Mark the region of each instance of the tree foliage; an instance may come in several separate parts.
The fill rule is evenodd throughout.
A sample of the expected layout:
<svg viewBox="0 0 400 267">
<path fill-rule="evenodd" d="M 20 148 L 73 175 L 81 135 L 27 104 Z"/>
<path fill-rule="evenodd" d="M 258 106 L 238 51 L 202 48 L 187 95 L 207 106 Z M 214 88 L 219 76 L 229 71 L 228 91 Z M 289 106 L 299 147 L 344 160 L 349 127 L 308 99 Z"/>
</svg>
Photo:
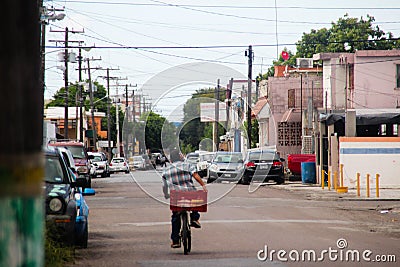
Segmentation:
<svg viewBox="0 0 400 267">
<path fill-rule="evenodd" d="M 110 98 L 106 97 L 107 95 L 107 91 L 105 87 L 97 82 L 93 82 L 97 89 L 96 91 L 93 91 L 93 97 L 94 107 L 97 111 L 107 113 L 107 100 Z M 49 102 L 46 106 L 46 108 L 51 107 L 65 107 L 65 98 L 66 94 L 65 87 L 61 87 L 53 96 L 53 100 Z M 76 84 L 71 84 L 68 88 L 68 100 L 69 106 L 74 106 L 79 105 L 79 87 L 78 83 L 74 83 Z M 110 110 L 110 121 L 111 139 L 116 143 L 116 139 L 117 134 L 116 129 L 116 109 L 115 105 L 111 105 Z M 87 88 L 83 90 L 84 108 L 85 111 L 89 111 L 91 106 L 90 107 L 90 103 L 89 92 Z M 119 108 L 119 119 L 120 129 L 122 129 L 124 118 L 124 112 Z M 107 116 L 101 120 L 101 130 L 107 130 Z"/>
<path fill-rule="evenodd" d="M 215 88 L 206 88 L 197 90 L 185 104 L 183 109 L 184 115 L 184 122 L 181 129 L 179 138 L 182 142 L 181 148 L 190 152 L 194 150 L 199 149 L 199 144 L 203 138 L 212 138 L 212 129 L 211 132 L 211 137 L 210 135 L 211 123 L 200 122 L 200 103 L 211 102 L 209 98 L 215 99 Z M 220 101 L 224 101 L 226 96 L 225 90 L 221 89 L 219 97 Z M 225 133 L 221 124 L 219 127 L 219 133 Z"/>
<path fill-rule="evenodd" d="M 348 52 L 352 53 L 358 50 L 384 50 L 400 48 L 400 42 L 397 40 L 392 40 L 394 35 L 390 32 L 386 33 L 380 29 L 378 25 L 374 26 L 375 18 L 369 14 L 365 20 L 362 16 L 360 19 L 350 17 L 346 13 L 343 18 L 339 18 L 337 22 L 332 22 L 331 27 L 328 29 L 324 28 L 317 30 L 312 29 L 310 33 L 303 33 L 301 40 L 296 43 L 296 48 L 297 50 L 296 57 L 312 57 L 313 54 L 325 52 Z"/>
<path fill-rule="evenodd" d="M 281 65 L 285 65 L 296 66 L 296 58 L 312 58 L 314 54 L 320 53 L 339 52 L 347 52 L 352 53 L 358 50 L 387 50 L 400 48 L 400 41 L 395 39 L 392 32 L 385 33 L 378 25 L 374 25 L 375 19 L 373 16 L 367 15 L 366 19 L 362 17 L 360 19 L 349 17 L 347 13 L 336 22 L 332 22 L 330 28 L 313 29 L 308 33 L 304 32 L 300 40 L 296 44 L 296 54 L 286 48 L 283 50 L 289 53 L 290 57 L 288 61 L 283 60 L 282 56 L 272 62 L 273 66 L 268 69 L 267 73 L 259 74 L 257 79 L 261 80 L 274 76 L 274 66 Z"/>
<path fill-rule="evenodd" d="M 168 122 L 165 118 L 160 115 L 151 111 L 142 115 L 142 119 L 146 120 L 145 133 L 145 140 L 146 148 L 151 149 L 160 149 L 167 148 L 174 144 L 174 142 L 176 139 L 176 127 L 172 123 Z"/>
</svg>

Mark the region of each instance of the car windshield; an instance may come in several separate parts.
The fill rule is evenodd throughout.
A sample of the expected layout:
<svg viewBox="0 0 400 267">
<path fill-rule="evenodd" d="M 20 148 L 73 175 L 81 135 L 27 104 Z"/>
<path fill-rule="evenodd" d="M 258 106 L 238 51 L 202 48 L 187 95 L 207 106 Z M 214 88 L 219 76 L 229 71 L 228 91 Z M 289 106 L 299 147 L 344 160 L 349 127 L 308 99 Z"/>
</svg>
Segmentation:
<svg viewBox="0 0 400 267">
<path fill-rule="evenodd" d="M 72 154 L 74 159 L 82 159 L 86 158 L 85 152 L 83 147 L 79 146 L 64 146 L 67 148 L 71 151 Z"/>
<path fill-rule="evenodd" d="M 200 157 L 202 161 L 206 161 L 211 162 L 213 155 L 214 154 L 204 154 L 206 155 L 201 155 Z"/>
<path fill-rule="evenodd" d="M 234 154 L 220 154 L 219 156 L 218 154 L 214 160 L 214 162 L 219 163 L 240 163 L 238 162 L 242 161 L 242 157 L 240 155 Z"/>
<path fill-rule="evenodd" d="M 113 159 L 112 162 L 115 163 L 123 163 L 124 161 L 124 159 L 123 158 L 119 158 L 117 159 Z"/>
<path fill-rule="evenodd" d="M 94 156 L 95 157 L 91 160 L 94 162 L 104 161 L 103 160 L 101 156 L 96 156 L 98 155 Z"/>
<path fill-rule="evenodd" d="M 135 161 L 141 161 L 144 159 L 140 156 L 134 156 L 133 159 Z"/>
<path fill-rule="evenodd" d="M 197 156 L 190 156 L 187 158 L 187 162 L 192 163 L 197 163 L 199 161 L 199 157 Z"/>
<path fill-rule="evenodd" d="M 276 156 L 275 158 L 276 153 L 272 151 L 263 151 L 259 152 L 255 152 L 249 153 L 249 161 L 255 161 L 268 160 L 270 161 L 276 158 Z"/>
<path fill-rule="evenodd" d="M 64 173 L 59 158 L 55 156 L 48 156 L 46 157 L 45 166 L 45 181 L 51 183 L 63 183 L 64 179 Z"/>
</svg>

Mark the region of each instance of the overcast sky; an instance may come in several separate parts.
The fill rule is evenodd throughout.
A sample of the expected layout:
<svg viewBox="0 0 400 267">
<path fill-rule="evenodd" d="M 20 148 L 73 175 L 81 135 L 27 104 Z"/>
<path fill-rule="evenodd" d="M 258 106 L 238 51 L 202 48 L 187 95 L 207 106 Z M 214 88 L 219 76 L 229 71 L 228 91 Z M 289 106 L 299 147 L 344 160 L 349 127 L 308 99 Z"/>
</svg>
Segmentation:
<svg viewBox="0 0 400 267">
<path fill-rule="evenodd" d="M 368 13 L 376 18 L 375 24 L 386 32 L 391 31 L 396 37 L 400 36 L 400 1 L 396 0 L 373 1 L 369 0 L 357 1 L 342 0 L 328 1 L 250 0 L 246 1 L 232 0 L 227 1 L 193 0 L 174 1 L 170 0 L 67 0 L 63 1 L 43 1 L 47 7 L 64 8 L 65 20 L 52 22 L 46 27 L 46 82 L 45 99 L 51 98 L 56 91 L 64 85 L 62 70 L 56 68 L 64 63 L 57 62 L 57 49 L 49 46 L 63 46 L 63 43 L 50 42 L 50 40 L 64 40 L 64 34 L 59 32 L 50 32 L 55 30 L 59 31 L 67 28 L 80 31 L 84 29 L 84 33 L 69 34 L 69 40 L 85 41 L 84 45 L 100 47 L 84 53 L 84 57 L 102 58 L 102 61 L 93 61 L 90 67 L 119 68 L 119 70 L 111 71 L 111 75 L 129 79 L 120 83 L 138 84 L 137 89 L 147 95 L 155 102 L 161 94 L 156 85 L 148 84 L 151 79 L 170 68 L 178 69 L 176 75 L 171 75 L 170 79 L 174 89 L 178 87 L 179 65 L 202 62 L 222 65 L 240 73 L 245 77 L 247 73 L 247 59 L 244 54 L 249 44 L 254 46 L 254 63 L 253 68 L 254 78 L 259 72 L 264 72 L 285 46 L 295 53 L 295 44 L 301 37 L 304 32 L 308 33 L 312 29 L 329 28 L 331 24 L 347 13 L 352 17 L 366 17 Z M 221 79 L 221 84 L 226 85 L 230 77 L 219 71 L 209 80 L 199 83 L 199 87 L 213 80 Z M 77 80 L 77 64 L 70 64 L 69 81 L 73 83 Z M 106 71 L 98 70 L 92 73 L 92 77 L 105 85 L 104 80 L 96 77 L 105 75 Z M 213 67 L 208 67 L 207 72 L 213 72 Z M 166 47 L 189 47 L 171 49 Z M 109 48 L 125 46 L 129 48 Z M 137 49 L 131 47 L 149 47 Z M 192 85 L 195 90 L 197 85 Z"/>
</svg>

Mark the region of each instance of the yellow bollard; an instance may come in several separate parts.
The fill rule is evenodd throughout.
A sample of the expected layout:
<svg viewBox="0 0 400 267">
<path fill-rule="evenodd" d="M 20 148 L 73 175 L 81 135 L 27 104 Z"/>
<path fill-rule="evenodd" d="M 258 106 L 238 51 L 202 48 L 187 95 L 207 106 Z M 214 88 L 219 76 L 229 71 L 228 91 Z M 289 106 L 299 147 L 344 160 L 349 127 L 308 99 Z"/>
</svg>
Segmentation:
<svg viewBox="0 0 400 267">
<path fill-rule="evenodd" d="M 334 173 L 334 188 L 336 192 L 337 190 L 337 179 L 339 178 L 337 176 L 338 174 L 336 170 Z"/>
<path fill-rule="evenodd" d="M 331 190 L 331 172 L 332 171 L 328 170 L 328 190 Z"/>
<path fill-rule="evenodd" d="M 357 196 L 360 197 L 360 173 L 357 173 Z"/>
<path fill-rule="evenodd" d="M 370 174 L 367 174 L 366 183 L 366 196 L 369 197 L 370 197 Z"/>
<path fill-rule="evenodd" d="M 379 186 L 379 179 L 380 175 L 378 174 L 376 174 L 376 197 L 379 198 L 380 197 Z"/>
<path fill-rule="evenodd" d="M 324 172 L 323 168 L 321 171 L 321 186 L 323 190 L 325 186 Z"/>
<path fill-rule="evenodd" d="M 345 165 L 341 164 L 340 165 L 340 187 L 343 187 L 344 185 L 343 170 L 343 166 Z"/>
</svg>

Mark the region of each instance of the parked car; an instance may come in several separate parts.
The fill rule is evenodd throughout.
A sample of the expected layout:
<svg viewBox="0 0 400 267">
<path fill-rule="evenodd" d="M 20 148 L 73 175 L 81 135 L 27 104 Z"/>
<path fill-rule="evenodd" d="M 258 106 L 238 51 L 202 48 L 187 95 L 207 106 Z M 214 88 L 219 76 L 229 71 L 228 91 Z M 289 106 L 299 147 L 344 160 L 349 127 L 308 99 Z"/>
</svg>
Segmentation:
<svg viewBox="0 0 400 267">
<path fill-rule="evenodd" d="M 146 168 L 147 169 L 149 169 L 153 167 L 153 165 L 150 158 L 147 154 L 141 154 L 143 155 L 139 155 L 145 160 Z"/>
<path fill-rule="evenodd" d="M 130 171 L 129 166 L 126 160 L 122 157 L 115 157 L 117 158 L 113 158 L 110 163 L 110 173 L 121 172 L 129 173 Z"/>
<path fill-rule="evenodd" d="M 282 158 L 280 158 L 279 153 L 274 149 L 252 149 L 247 152 L 244 164 L 244 173 L 242 178 L 238 183 L 246 184 L 250 184 L 250 182 L 265 182 L 270 180 L 274 180 L 278 184 L 284 183 L 285 179 L 284 170 L 284 166 L 283 162 L 286 161 Z"/>
<path fill-rule="evenodd" d="M 290 175 L 289 178 L 291 180 L 301 180 L 301 163 L 304 162 L 315 162 L 315 154 L 288 154 L 287 157 L 287 166 L 289 170 Z"/>
<path fill-rule="evenodd" d="M 133 161 L 132 166 L 133 164 L 133 168 L 138 169 L 146 169 L 146 164 L 145 159 L 141 156 L 134 156 L 132 160 Z"/>
<path fill-rule="evenodd" d="M 50 147 L 45 149 L 45 175 L 44 179 L 45 185 L 45 200 L 46 222 L 46 227 L 50 237 L 60 242 L 70 245 L 76 245 L 86 248 L 88 241 L 88 219 L 89 209 L 83 196 L 90 195 L 94 195 L 95 191 L 90 188 L 81 189 L 86 183 L 85 177 L 76 178 L 75 174 L 69 166 L 71 164 L 68 153 L 72 154 L 67 150 Z"/>
<path fill-rule="evenodd" d="M 202 178 L 207 176 L 208 169 L 211 164 L 214 154 L 213 152 L 198 151 L 196 152 L 192 152 L 187 154 L 185 160 L 185 162 L 196 165 L 197 171 L 198 173 Z"/>
<path fill-rule="evenodd" d="M 93 178 L 94 177 L 98 176 L 96 175 L 101 175 L 101 177 L 110 177 L 110 172 L 109 165 L 107 157 L 104 153 L 100 152 L 88 152 L 88 155 L 94 157 L 90 160 L 93 165 L 94 165 L 95 169 Z"/>
<path fill-rule="evenodd" d="M 85 187 L 91 188 L 91 177 L 90 173 L 91 167 L 89 160 L 90 159 L 85 148 L 83 143 L 75 141 L 57 141 L 55 142 L 49 143 L 50 146 L 61 147 L 67 148 L 72 154 L 74 159 L 77 172 L 79 177 L 81 177 L 85 178 L 86 182 Z"/>
<path fill-rule="evenodd" d="M 207 183 L 216 182 L 226 181 L 237 182 L 239 181 L 243 173 L 243 157 L 241 152 L 232 152 L 219 151 L 215 155 L 208 170 L 208 176 Z"/>
</svg>

